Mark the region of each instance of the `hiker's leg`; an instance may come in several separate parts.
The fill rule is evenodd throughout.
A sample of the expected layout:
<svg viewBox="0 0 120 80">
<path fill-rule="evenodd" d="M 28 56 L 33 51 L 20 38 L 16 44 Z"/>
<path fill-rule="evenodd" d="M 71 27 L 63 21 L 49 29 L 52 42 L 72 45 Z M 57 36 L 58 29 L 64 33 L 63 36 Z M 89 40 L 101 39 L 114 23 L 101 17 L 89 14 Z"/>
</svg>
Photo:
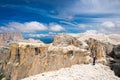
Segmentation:
<svg viewBox="0 0 120 80">
<path fill-rule="evenodd" d="M 95 61 L 94 60 L 93 65 L 95 65 Z"/>
</svg>

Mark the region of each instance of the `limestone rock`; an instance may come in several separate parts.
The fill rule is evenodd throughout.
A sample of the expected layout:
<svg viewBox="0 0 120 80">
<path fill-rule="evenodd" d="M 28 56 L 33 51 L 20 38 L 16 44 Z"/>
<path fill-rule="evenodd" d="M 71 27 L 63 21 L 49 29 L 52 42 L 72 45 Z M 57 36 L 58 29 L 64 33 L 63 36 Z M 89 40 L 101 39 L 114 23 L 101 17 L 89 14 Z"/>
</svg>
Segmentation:
<svg viewBox="0 0 120 80">
<path fill-rule="evenodd" d="M 114 74 L 120 77 L 120 71 L 119 73 L 120 69 L 120 60 L 119 62 L 115 62 L 110 65 L 111 69 L 116 73 Z"/>
<path fill-rule="evenodd" d="M 8 46 L 10 43 L 23 40 L 24 39 L 22 35 L 20 33 L 16 32 L 10 33 L 11 32 L 7 33 L 0 34 L 0 46 Z"/>
<path fill-rule="evenodd" d="M 114 54 L 116 58 L 120 59 L 120 45 L 118 45 L 114 47 Z"/>
<path fill-rule="evenodd" d="M 106 55 L 111 55 L 111 54 L 113 51 L 114 45 L 109 43 L 104 43 L 104 46 Z"/>
<path fill-rule="evenodd" d="M 77 38 L 71 36 L 66 34 L 63 34 L 55 36 L 53 43 L 54 46 L 60 46 L 64 47 L 69 45 L 73 45 L 78 47 L 82 45 L 82 43 L 78 40 L 77 39 Z"/>
<path fill-rule="evenodd" d="M 89 46 L 89 50 L 92 52 L 92 56 L 96 56 L 98 60 L 99 59 L 100 59 L 104 57 L 105 56 L 105 52 L 104 45 L 100 42 L 94 39 L 90 38 L 87 42 Z"/>
<path fill-rule="evenodd" d="M 45 44 L 42 42 L 37 40 L 37 41 L 33 39 L 18 41 L 20 42 L 9 43 L 12 44 L 8 47 L 10 48 L 2 47 L 0 47 L 0 71 L 4 74 L 6 78 L 11 78 L 11 80 L 17 80 L 33 75 L 44 72 L 48 71 L 55 70 L 66 67 L 69 67 L 75 64 L 85 64 L 92 63 L 92 59 L 93 55 L 96 55 L 97 57 L 97 62 L 99 62 L 105 64 L 106 62 L 106 57 L 108 56 L 111 57 L 113 57 L 109 55 L 111 53 L 113 53 L 114 57 L 113 58 L 115 58 L 112 60 L 120 58 L 119 57 L 119 51 L 119 46 L 115 46 L 111 44 L 107 43 L 102 43 L 101 41 L 94 39 L 91 38 L 86 40 L 82 40 L 79 36 L 79 39 L 70 35 L 64 34 L 60 34 L 62 35 L 58 35 L 54 38 L 54 42 L 50 44 Z M 114 66 L 116 64 L 112 64 L 111 67 L 113 70 L 116 69 L 116 66 Z M 119 65 L 118 68 L 117 70 L 119 70 Z M 3 39 L 7 39 L 9 38 L 5 38 Z M 114 56 L 118 56 L 118 57 L 116 57 Z M 116 61 L 115 63 L 117 63 Z"/>
<path fill-rule="evenodd" d="M 116 75 L 120 77 L 120 72 L 119 74 L 120 68 L 120 45 L 117 45 L 113 47 L 113 50 L 111 54 L 110 55 L 111 58 L 112 56 L 113 60 L 110 60 L 110 66 L 113 71 L 114 71 Z"/>
<path fill-rule="evenodd" d="M 10 50 L 10 57 L 13 62 L 18 62 L 19 60 L 19 55 L 20 57 L 19 50 L 19 44 L 15 43 L 13 43 L 12 45 L 11 43 Z"/>
</svg>

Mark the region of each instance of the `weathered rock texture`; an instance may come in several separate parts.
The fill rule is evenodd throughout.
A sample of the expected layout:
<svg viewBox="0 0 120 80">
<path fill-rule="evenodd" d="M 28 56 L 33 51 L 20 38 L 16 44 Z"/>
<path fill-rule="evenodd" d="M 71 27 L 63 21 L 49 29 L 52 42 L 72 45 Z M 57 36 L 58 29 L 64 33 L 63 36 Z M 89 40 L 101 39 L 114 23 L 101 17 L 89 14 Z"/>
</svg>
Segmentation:
<svg viewBox="0 0 120 80">
<path fill-rule="evenodd" d="M 3 78 L 1 77 L 5 77 L 9 75 L 5 75 L 5 71 L 7 63 L 8 61 L 9 63 L 10 55 L 10 49 L 9 48 L 1 47 L 0 48 L 0 80 Z M 7 73 L 7 72 L 6 71 L 6 73 Z M 8 73 L 9 73 L 9 72 L 8 71 Z"/>
<path fill-rule="evenodd" d="M 22 45 L 18 43 L 14 43 L 10 46 L 8 54 L 9 54 L 8 60 L 4 69 L 2 69 L 4 74 L 6 77 L 11 79 L 14 80 L 20 79 L 26 77 L 37 74 L 43 72 L 52 70 L 56 70 L 65 67 L 69 67 L 74 64 L 86 63 L 90 63 L 92 61 L 91 58 L 90 56 L 89 58 L 90 52 L 89 55 L 87 50 L 81 50 L 80 45 L 82 45 L 80 41 L 79 41 L 75 38 L 71 36 L 68 36 L 67 39 L 64 38 L 68 35 L 62 37 L 57 36 L 55 37 L 59 37 L 58 39 L 54 38 L 56 39 L 53 43 L 53 44 L 46 45 L 42 45 L 38 47 L 38 44 L 37 46 L 33 45 L 25 44 L 22 43 Z M 65 39 L 63 42 L 60 42 L 59 40 L 62 40 L 62 38 Z M 59 42 L 55 41 L 58 40 L 58 41 Z M 2 52 L 1 54 L 3 54 Z"/>
<path fill-rule="evenodd" d="M 104 43 L 98 40 L 90 38 L 91 39 L 82 40 L 82 39 L 78 37 L 74 37 L 70 35 L 64 34 L 61 35 L 59 35 L 55 36 L 54 41 L 53 43 L 49 44 L 45 44 L 40 41 L 35 41 L 31 39 L 29 41 L 19 42 L 12 43 L 9 48 L 7 48 L 1 47 L 0 52 L 0 59 L 1 61 L 0 66 L 0 70 L 4 75 L 6 78 L 10 78 L 12 80 L 17 80 L 33 75 L 48 71 L 53 70 L 55 70 L 66 67 L 70 67 L 71 65 L 78 64 L 85 64 L 92 63 L 92 59 L 94 55 L 97 57 L 97 62 L 104 64 L 110 63 L 112 61 L 107 59 L 108 56 L 117 59 L 119 58 L 119 47 L 112 44 L 106 43 Z M 112 69 L 116 66 L 112 67 L 112 65 L 110 65 Z M 110 49 L 106 48 L 110 46 Z M 112 56 L 110 55 L 113 54 Z"/>
<path fill-rule="evenodd" d="M 12 42 L 23 40 L 23 38 L 21 34 L 17 32 L 11 32 L 13 33 L 9 32 L 11 33 L 6 33 L 0 34 L 0 46 L 6 46 L 7 44 L 7 46 Z"/>
<path fill-rule="evenodd" d="M 89 49 L 92 54 L 91 57 L 96 56 L 97 59 L 99 63 L 100 62 L 104 64 L 106 64 L 105 56 L 106 58 L 105 54 L 106 56 L 105 51 L 105 49 L 104 44 L 99 41 L 98 41 L 94 39 L 90 38 L 91 39 L 87 40 L 87 42 L 89 46 L 88 51 Z"/>
<path fill-rule="evenodd" d="M 37 75 L 31 76 L 27 78 L 21 80 L 120 80 L 120 78 L 119 78 L 116 76 L 115 75 L 113 71 L 112 70 L 111 71 L 109 67 L 101 64 L 97 64 L 94 66 L 90 64 L 86 65 L 85 64 L 82 64 L 78 65 L 74 65 L 68 68 L 63 68 L 59 70 L 55 71 L 45 72 Z"/>
<path fill-rule="evenodd" d="M 118 45 L 114 47 L 113 52 L 114 50 L 114 55 L 116 56 L 113 56 L 117 59 L 120 59 L 120 45 Z"/>
<path fill-rule="evenodd" d="M 120 45 L 115 45 L 117 46 L 114 46 L 112 53 L 111 53 L 108 55 L 112 57 L 112 60 L 110 60 L 110 66 L 113 71 L 114 69 L 115 74 L 120 77 L 120 71 L 119 73 L 120 69 Z"/>
<path fill-rule="evenodd" d="M 77 47 L 79 47 L 83 44 L 78 40 L 76 40 L 78 39 L 69 35 L 63 34 L 62 35 L 56 36 L 55 37 L 53 43 L 54 46 L 58 46 L 65 47 L 71 45 L 73 45 Z"/>
</svg>

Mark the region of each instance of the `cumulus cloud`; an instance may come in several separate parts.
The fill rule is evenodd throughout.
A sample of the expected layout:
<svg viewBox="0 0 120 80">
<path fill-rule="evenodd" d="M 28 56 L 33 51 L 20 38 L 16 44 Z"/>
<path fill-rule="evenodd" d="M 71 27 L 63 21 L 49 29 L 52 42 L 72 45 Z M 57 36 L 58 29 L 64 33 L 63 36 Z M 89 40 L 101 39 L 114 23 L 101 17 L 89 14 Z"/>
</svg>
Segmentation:
<svg viewBox="0 0 120 80">
<path fill-rule="evenodd" d="M 102 27 L 109 28 L 114 28 L 115 26 L 115 24 L 114 23 L 110 21 L 105 21 L 107 22 L 103 22 L 101 25 Z"/>
<path fill-rule="evenodd" d="M 66 29 L 60 25 L 52 23 L 51 23 L 49 27 L 51 31 L 60 32 L 60 31 L 64 31 Z"/>
<path fill-rule="evenodd" d="M 22 24 L 22 23 L 15 22 L 11 22 L 4 26 L 0 27 L 0 32 L 9 32 L 7 31 L 12 32 L 16 31 L 23 32 L 33 32 L 40 31 L 44 31 L 48 29 L 44 24 L 34 21 L 30 22 L 26 22 Z"/>
<path fill-rule="evenodd" d="M 24 33 L 28 32 L 32 32 L 43 31 L 51 31 L 55 32 L 53 31 L 58 32 L 66 30 L 65 29 L 65 28 L 58 24 L 52 23 L 51 23 L 48 25 L 46 25 L 42 23 L 35 21 L 30 22 L 21 23 L 15 22 L 11 22 L 7 24 L 4 26 L 0 26 L 0 30 L 1 34 L 3 32 L 15 32 L 17 31 L 22 32 L 26 32 Z"/>
<path fill-rule="evenodd" d="M 115 34 L 114 33 L 120 34 L 120 21 L 114 21 L 116 22 L 111 21 L 108 21 L 104 22 L 100 24 L 90 28 L 89 30 L 89 27 L 86 26 L 85 29 L 87 32 L 94 32 L 97 33 L 95 32 L 102 33 L 111 34 L 111 33 Z"/>
<path fill-rule="evenodd" d="M 101 23 L 100 23 L 96 25 L 88 24 L 78 24 L 78 28 L 81 30 L 83 30 L 89 33 L 89 32 L 92 33 L 90 32 L 94 33 L 98 33 L 96 32 L 100 33 L 104 33 L 109 34 L 113 33 L 114 34 L 115 33 L 120 34 L 120 21 L 106 21 Z"/>
<path fill-rule="evenodd" d="M 118 21 L 113 22 L 111 21 L 106 21 L 108 22 L 104 22 L 98 26 L 98 31 L 104 33 L 119 33 L 120 35 L 120 22 Z"/>
</svg>

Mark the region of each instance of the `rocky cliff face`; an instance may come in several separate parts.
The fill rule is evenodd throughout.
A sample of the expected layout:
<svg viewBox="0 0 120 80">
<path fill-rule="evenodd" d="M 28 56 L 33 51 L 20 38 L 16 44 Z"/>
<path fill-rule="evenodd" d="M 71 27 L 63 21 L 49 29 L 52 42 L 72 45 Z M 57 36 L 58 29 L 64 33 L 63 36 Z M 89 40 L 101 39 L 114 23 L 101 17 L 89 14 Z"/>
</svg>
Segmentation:
<svg viewBox="0 0 120 80">
<path fill-rule="evenodd" d="M 44 72 L 52 70 L 55 70 L 66 67 L 70 67 L 71 65 L 78 64 L 85 64 L 92 63 L 92 59 L 94 55 L 97 57 L 97 62 L 100 63 L 105 64 L 109 64 L 110 60 L 108 61 L 106 57 L 111 57 L 117 59 L 119 58 L 119 46 L 115 46 L 111 44 L 107 43 L 104 43 L 95 39 L 89 38 L 91 39 L 81 40 L 79 39 L 81 38 L 74 37 L 70 35 L 64 34 L 60 35 L 58 35 L 54 38 L 54 42 L 50 44 L 45 44 L 39 41 L 30 40 L 28 41 L 12 43 L 10 47 L 8 48 L 1 47 L 0 52 L 0 69 L 6 78 L 10 78 L 12 80 L 17 80 L 33 75 Z M 113 70 L 115 70 L 116 67 L 112 65 L 110 65 Z M 107 48 L 110 46 L 110 49 Z"/>
<path fill-rule="evenodd" d="M 5 77 L 9 75 L 5 75 L 5 71 L 7 63 L 8 61 L 9 63 L 10 55 L 10 49 L 9 48 L 1 47 L 0 48 L 0 80 L 3 78 L 1 77 Z M 7 72 L 6 71 L 6 73 L 7 73 Z M 8 73 L 9 73 L 9 72 L 8 71 Z"/>
<path fill-rule="evenodd" d="M 106 59 L 105 49 L 104 44 L 101 42 L 91 38 L 88 40 L 87 41 L 88 46 L 89 44 L 88 51 L 89 49 L 92 54 L 91 57 L 96 56 L 97 60 L 97 62 L 99 62 L 105 64 L 107 63 L 105 57 Z"/>
<path fill-rule="evenodd" d="M 12 32 L 14 33 L 6 33 L 0 34 L 0 46 L 7 46 L 12 42 L 20 41 L 24 39 L 21 34 L 17 32 Z"/>
<path fill-rule="evenodd" d="M 114 71 L 116 75 L 120 77 L 120 72 L 119 74 L 120 68 L 120 45 L 115 45 L 117 46 L 114 46 L 112 51 L 109 55 L 112 59 L 108 62 L 110 62 L 110 66 L 113 71 Z"/>
<path fill-rule="evenodd" d="M 75 38 L 71 36 L 65 37 L 68 35 L 64 36 L 58 35 L 59 36 L 56 36 L 54 41 L 53 44 L 45 44 L 40 46 L 36 45 L 32 45 L 26 44 L 23 43 L 22 45 L 18 43 L 12 43 L 9 49 L 9 56 L 8 60 L 10 60 L 6 62 L 6 67 L 3 69 L 1 70 L 5 70 L 3 72 L 7 78 L 11 78 L 13 80 L 21 79 L 22 78 L 37 74 L 43 72 L 49 71 L 52 70 L 56 70 L 65 67 L 69 67 L 74 64 L 89 63 L 92 61 L 91 57 L 88 55 L 90 55 L 89 51 L 85 50 L 86 49 L 81 49 L 80 46 L 82 45 L 80 41 L 79 41 Z M 63 40 L 64 39 L 63 43 L 61 40 Z M 41 42 L 40 44 L 42 44 Z M 3 54 L 2 52 L 1 54 Z M 56 38 L 57 37 L 57 40 Z"/>
</svg>

